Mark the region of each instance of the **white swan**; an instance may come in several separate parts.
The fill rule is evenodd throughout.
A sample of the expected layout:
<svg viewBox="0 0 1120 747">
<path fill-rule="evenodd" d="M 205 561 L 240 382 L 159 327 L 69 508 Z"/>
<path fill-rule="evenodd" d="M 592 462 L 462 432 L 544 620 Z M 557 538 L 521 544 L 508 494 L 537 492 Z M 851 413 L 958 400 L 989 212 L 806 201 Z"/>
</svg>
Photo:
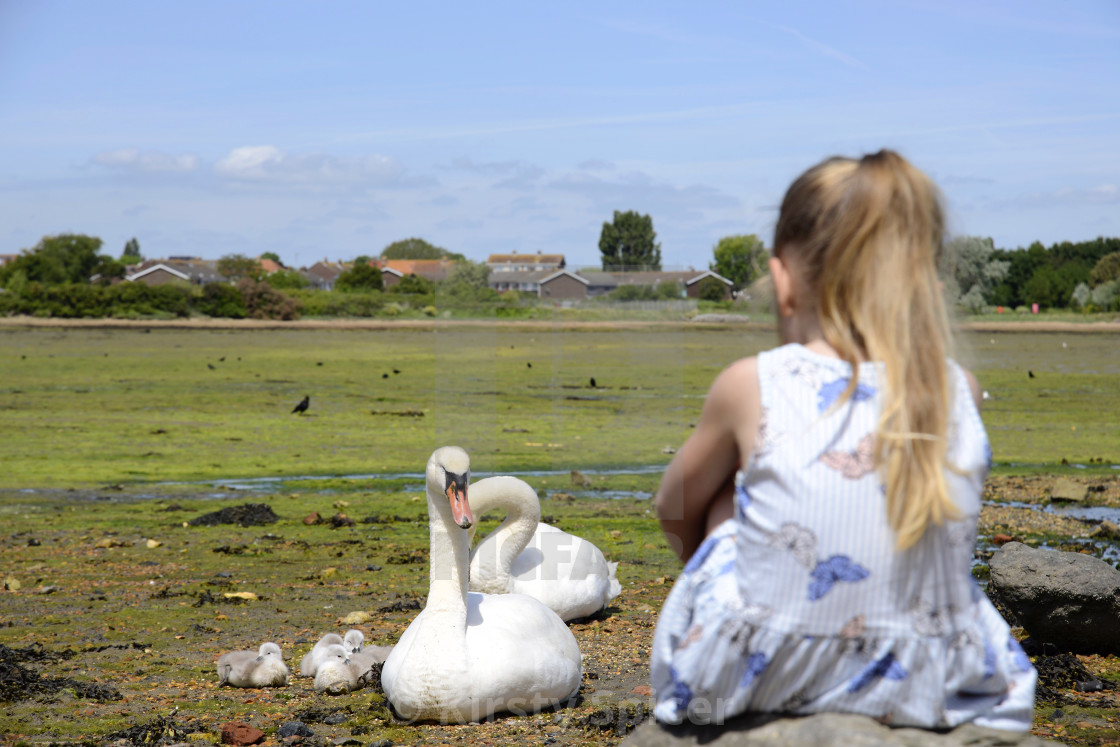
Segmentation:
<svg viewBox="0 0 1120 747">
<path fill-rule="evenodd" d="M 364 639 L 364 635 L 362 631 L 355 628 L 347 631 L 343 639 L 343 644 L 348 654 L 358 653 L 362 650 Z"/>
<path fill-rule="evenodd" d="M 237 687 L 255 688 L 287 685 L 289 670 L 282 657 L 282 651 L 276 643 L 266 642 L 255 652 L 250 650 L 229 652 L 218 658 L 217 669 L 220 678 L 219 686 L 228 684 Z"/>
<path fill-rule="evenodd" d="M 480 480 L 470 486 L 471 507 L 477 517 L 494 508 L 506 509 L 507 515 L 499 527 L 485 537 L 471 553 L 470 572 L 470 589 L 490 593 L 518 592 L 534 597 L 555 611 L 566 621 L 593 615 L 620 594 L 621 586 L 616 577 L 617 563 L 610 563 L 593 543 L 539 521 L 540 507 L 536 492 L 523 480 L 509 476 L 497 476 Z"/>
<path fill-rule="evenodd" d="M 402 718 L 461 723 L 480 720 L 498 712 L 528 713 L 565 701 L 578 691 L 583 667 L 576 638 L 557 615 L 538 601 L 520 594 L 488 595 L 468 592 L 469 541 L 466 530 L 474 521 L 468 500 L 469 456 L 459 447 L 444 447 L 433 452 L 426 469 L 427 495 L 430 524 L 430 586 L 426 606 L 408 627 L 384 664 L 381 683 L 391 705 Z"/>
</svg>

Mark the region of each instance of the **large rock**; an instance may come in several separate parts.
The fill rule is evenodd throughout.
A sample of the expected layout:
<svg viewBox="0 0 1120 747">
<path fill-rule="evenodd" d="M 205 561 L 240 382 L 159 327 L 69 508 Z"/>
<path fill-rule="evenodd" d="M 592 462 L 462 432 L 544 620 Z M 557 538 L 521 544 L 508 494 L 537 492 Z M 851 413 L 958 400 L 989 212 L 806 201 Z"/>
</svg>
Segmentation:
<svg viewBox="0 0 1120 747">
<path fill-rule="evenodd" d="M 1017 542 L 1009 542 L 993 555 L 990 562 L 990 590 L 1026 630 L 1034 643 L 1052 644 L 1060 651 L 1085 654 L 1120 654 L 1120 572 L 1106 562 L 1080 553 L 1035 549 Z"/>
<path fill-rule="evenodd" d="M 865 716 L 827 713 L 795 718 L 778 718 L 772 715 L 753 714 L 730 721 L 722 727 L 699 726 L 665 727 L 652 721 L 647 721 L 622 742 L 622 747 L 770 747 L 966 747 L 1040 747 L 1059 744 L 1032 735 L 985 728 L 968 724 L 943 733 L 911 728 L 889 728 Z"/>
</svg>

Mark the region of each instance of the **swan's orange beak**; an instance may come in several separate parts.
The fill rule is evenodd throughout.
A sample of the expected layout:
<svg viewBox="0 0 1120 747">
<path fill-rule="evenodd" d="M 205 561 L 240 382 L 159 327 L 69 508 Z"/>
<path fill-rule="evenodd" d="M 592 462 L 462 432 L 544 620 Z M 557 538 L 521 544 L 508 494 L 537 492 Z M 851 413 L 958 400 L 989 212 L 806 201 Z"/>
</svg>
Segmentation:
<svg viewBox="0 0 1120 747">
<path fill-rule="evenodd" d="M 474 522 L 467 496 L 467 477 L 463 475 L 455 475 L 448 473 L 445 491 L 451 507 L 454 521 L 460 527 L 464 529 L 470 528 Z"/>
</svg>

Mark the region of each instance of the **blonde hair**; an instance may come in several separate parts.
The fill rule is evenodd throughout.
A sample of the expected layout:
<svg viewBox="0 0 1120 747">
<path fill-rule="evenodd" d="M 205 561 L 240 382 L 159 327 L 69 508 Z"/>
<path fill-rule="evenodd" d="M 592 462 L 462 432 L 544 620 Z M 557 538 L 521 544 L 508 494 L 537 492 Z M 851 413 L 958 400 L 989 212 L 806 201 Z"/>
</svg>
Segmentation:
<svg viewBox="0 0 1120 747">
<path fill-rule="evenodd" d="M 949 493 L 946 476 L 948 411 L 951 394 L 946 360 L 952 344 L 937 269 L 943 245 L 944 219 L 940 195 L 933 181 L 895 152 L 884 150 L 859 159 L 831 158 L 808 170 L 791 185 L 783 200 L 774 238 L 775 257 L 791 251 L 800 261 L 806 283 L 815 293 L 819 322 L 826 341 L 852 366 L 853 377 L 839 402 L 847 401 L 858 385 L 858 363 L 861 357 L 885 364 L 884 404 L 877 426 L 874 454 L 885 483 L 887 516 L 901 550 L 913 546 L 929 527 L 960 515 Z"/>
</svg>

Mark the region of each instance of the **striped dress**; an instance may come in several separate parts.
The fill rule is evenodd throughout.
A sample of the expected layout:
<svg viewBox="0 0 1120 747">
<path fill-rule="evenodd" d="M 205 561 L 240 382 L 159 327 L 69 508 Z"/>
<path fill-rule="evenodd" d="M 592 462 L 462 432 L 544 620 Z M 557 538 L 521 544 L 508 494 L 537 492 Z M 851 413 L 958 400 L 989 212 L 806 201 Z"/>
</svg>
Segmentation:
<svg viewBox="0 0 1120 747">
<path fill-rule="evenodd" d="M 844 405 L 834 406 L 853 376 L 850 365 L 791 343 L 757 357 L 763 418 L 751 462 L 736 475 L 735 515 L 712 532 L 690 559 L 662 608 L 654 638 L 651 666 L 656 718 L 665 723 L 717 723 L 746 711 L 787 713 L 842 712 L 868 715 L 890 725 L 948 729 L 966 722 L 1024 732 L 1031 726 L 1036 672 L 1003 620 L 970 574 L 983 483 L 991 461 L 988 441 L 962 369 L 949 361 L 953 396 L 949 434 L 949 487 L 961 514 L 960 520 L 929 528 L 916 545 L 900 553 L 886 519 L 883 483 L 873 464 L 872 447 L 881 401 L 881 365 L 860 363 L 857 389 Z"/>
</svg>

